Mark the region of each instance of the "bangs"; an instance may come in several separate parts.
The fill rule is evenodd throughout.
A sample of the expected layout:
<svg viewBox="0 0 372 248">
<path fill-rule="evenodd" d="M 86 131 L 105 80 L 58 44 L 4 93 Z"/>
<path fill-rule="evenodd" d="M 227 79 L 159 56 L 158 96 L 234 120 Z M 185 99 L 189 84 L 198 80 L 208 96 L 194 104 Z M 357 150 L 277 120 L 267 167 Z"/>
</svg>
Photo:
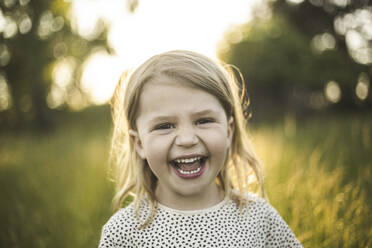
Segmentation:
<svg viewBox="0 0 372 248">
<path fill-rule="evenodd" d="M 202 61 L 205 63 L 200 63 L 200 61 L 194 61 L 186 60 L 183 58 L 178 59 L 180 60 L 172 59 L 161 64 L 157 63 L 157 69 L 156 76 L 151 79 L 151 82 L 155 82 L 163 76 L 165 76 L 175 80 L 179 83 L 188 83 L 211 94 L 217 98 L 223 107 L 227 116 L 231 116 L 233 113 L 233 103 L 232 96 L 227 77 L 221 69 L 216 64 L 211 61 Z"/>
</svg>

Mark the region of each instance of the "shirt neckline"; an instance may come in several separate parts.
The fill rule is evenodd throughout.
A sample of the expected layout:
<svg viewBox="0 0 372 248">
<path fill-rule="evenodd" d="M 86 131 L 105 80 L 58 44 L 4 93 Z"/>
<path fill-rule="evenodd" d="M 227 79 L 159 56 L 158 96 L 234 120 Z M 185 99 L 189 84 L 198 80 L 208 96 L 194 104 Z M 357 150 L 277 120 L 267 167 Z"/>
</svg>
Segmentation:
<svg viewBox="0 0 372 248">
<path fill-rule="evenodd" d="M 224 196 L 226 197 L 221 201 L 214 205 L 210 207 L 201 209 L 193 210 L 180 210 L 169 207 L 162 204 L 158 202 L 158 208 L 164 210 L 168 212 L 186 215 L 190 215 L 201 214 L 211 212 L 221 208 L 228 200 L 229 199 L 228 196 Z"/>
</svg>

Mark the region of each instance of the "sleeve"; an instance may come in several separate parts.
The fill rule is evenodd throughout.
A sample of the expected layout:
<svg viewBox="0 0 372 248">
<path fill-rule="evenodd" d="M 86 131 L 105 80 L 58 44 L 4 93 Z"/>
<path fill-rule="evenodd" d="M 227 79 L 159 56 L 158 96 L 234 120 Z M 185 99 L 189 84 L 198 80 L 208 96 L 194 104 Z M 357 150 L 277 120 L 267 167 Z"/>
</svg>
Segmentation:
<svg viewBox="0 0 372 248">
<path fill-rule="evenodd" d="M 266 221 L 267 225 L 266 226 L 266 236 L 265 247 L 270 248 L 297 248 L 302 246 L 295 236 L 290 228 L 279 214 L 270 204 L 266 203 L 267 205 L 267 211 Z"/>
<path fill-rule="evenodd" d="M 103 226 L 100 240 L 99 244 L 99 248 L 112 248 L 116 247 L 113 237 L 114 235 L 110 229 L 110 227 L 108 224 L 108 223 Z"/>
</svg>

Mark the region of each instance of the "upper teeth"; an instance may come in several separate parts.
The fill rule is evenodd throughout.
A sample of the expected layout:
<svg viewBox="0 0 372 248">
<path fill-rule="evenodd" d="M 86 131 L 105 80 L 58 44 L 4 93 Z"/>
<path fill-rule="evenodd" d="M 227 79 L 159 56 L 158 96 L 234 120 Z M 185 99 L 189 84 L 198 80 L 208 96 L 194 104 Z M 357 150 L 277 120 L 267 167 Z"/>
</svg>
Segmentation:
<svg viewBox="0 0 372 248">
<path fill-rule="evenodd" d="M 201 159 L 201 157 L 196 157 L 192 158 L 180 159 L 175 159 L 175 162 L 178 163 L 193 163 Z"/>
</svg>

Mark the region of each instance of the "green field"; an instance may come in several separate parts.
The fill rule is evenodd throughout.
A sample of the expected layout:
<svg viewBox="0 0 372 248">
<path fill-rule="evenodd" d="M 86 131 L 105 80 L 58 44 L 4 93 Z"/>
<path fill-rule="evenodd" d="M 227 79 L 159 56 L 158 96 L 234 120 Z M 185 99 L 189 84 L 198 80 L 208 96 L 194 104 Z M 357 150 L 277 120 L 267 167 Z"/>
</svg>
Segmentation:
<svg viewBox="0 0 372 248">
<path fill-rule="evenodd" d="M 260 156 L 265 165 L 266 187 L 271 203 L 280 213 L 305 247 L 372 247 L 372 210 L 372 189 L 371 185 L 372 173 L 372 116 L 364 114 L 332 117 L 296 121 L 289 116 L 273 124 L 268 123 L 255 126 L 252 130 L 253 141 Z M 110 211 L 113 192 L 113 184 L 107 180 L 107 161 L 110 138 L 109 116 L 105 114 L 104 118 L 74 118 L 62 125 L 53 133 L 42 135 L 27 133 L 0 133 L 0 247 L 26 247 L 30 248 L 55 247 L 97 247 L 102 226 L 112 213 Z"/>
</svg>

